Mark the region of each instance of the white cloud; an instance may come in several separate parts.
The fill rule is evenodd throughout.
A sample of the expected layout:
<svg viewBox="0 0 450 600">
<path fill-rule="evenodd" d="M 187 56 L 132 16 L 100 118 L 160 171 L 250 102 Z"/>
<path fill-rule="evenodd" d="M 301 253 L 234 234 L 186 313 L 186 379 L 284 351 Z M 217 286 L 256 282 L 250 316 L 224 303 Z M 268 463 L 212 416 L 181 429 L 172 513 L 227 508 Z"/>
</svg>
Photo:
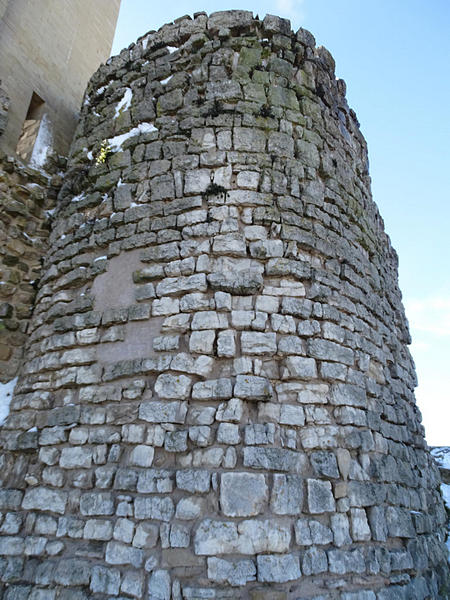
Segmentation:
<svg viewBox="0 0 450 600">
<path fill-rule="evenodd" d="M 438 336 L 450 336 L 450 298 L 441 296 L 434 296 L 426 298 L 405 300 L 406 313 L 412 330 L 419 332 L 424 332 Z"/>
</svg>

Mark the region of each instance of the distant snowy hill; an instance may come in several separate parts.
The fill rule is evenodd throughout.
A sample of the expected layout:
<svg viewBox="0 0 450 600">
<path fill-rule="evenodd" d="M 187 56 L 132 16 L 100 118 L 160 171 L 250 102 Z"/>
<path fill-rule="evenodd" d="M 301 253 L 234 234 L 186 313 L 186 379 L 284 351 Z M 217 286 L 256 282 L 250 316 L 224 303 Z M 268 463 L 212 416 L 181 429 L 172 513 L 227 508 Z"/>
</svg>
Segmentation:
<svg viewBox="0 0 450 600">
<path fill-rule="evenodd" d="M 442 479 L 441 490 L 448 513 L 450 516 L 450 447 L 444 447 L 435 447 L 431 449 L 431 453 L 439 467 Z M 448 528 L 447 546 L 449 550 L 449 563 L 450 561 L 450 520 L 449 518 Z"/>
</svg>

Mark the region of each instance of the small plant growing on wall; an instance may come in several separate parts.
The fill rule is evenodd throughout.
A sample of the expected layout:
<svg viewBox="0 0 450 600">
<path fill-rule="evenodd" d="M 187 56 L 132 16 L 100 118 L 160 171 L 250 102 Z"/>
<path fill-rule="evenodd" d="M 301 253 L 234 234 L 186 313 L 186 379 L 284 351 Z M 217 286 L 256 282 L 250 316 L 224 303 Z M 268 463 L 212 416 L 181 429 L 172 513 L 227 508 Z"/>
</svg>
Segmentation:
<svg viewBox="0 0 450 600">
<path fill-rule="evenodd" d="M 105 163 L 108 157 L 111 153 L 112 151 L 111 147 L 108 143 L 107 140 L 103 140 L 101 144 L 100 149 L 96 158 L 95 163 L 96 165 L 100 165 Z"/>
</svg>

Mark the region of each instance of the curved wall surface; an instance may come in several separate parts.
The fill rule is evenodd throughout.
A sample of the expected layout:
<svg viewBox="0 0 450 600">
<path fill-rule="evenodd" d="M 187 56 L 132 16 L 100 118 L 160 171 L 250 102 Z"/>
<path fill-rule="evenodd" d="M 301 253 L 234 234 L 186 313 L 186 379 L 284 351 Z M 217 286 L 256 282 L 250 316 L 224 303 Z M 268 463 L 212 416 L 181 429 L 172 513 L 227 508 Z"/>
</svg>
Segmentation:
<svg viewBox="0 0 450 600">
<path fill-rule="evenodd" d="M 235 11 L 180 19 L 145 37 L 100 68 L 88 86 L 55 219 L 33 316 L 25 365 L 3 430 L 0 555 L 4 598 L 36 600 L 130 598 L 157 600 L 242 598 L 252 600 L 371 600 L 445 598 L 446 566 L 444 535 L 445 512 L 439 492 L 439 475 L 427 449 L 414 396 L 414 366 L 407 347 L 410 340 L 397 283 L 397 260 L 371 196 L 366 147 L 355 116 L 346 103 L 344 82 L 335 78 L 333 58 L 305 29 L 292 34 L 289 22 L 269 15 L 262 22 L 246 11 Z"/>
</svg>

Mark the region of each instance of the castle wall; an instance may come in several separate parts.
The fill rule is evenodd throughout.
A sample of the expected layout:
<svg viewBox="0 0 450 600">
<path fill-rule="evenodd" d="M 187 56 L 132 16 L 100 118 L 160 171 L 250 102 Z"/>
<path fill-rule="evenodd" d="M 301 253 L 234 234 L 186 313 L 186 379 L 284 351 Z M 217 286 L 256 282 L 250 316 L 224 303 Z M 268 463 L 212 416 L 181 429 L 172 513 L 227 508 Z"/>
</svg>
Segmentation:
<svg viewBox="0 0 450 600">
<path fill-rule="evenodd" d="M 23 348 L 27 338 L 27 329 L 33 306 L 38 282 L 41 273 L 42 259 L 46 252 L 51 218 L 56 202 L 56 197 L 60 184 L 60 177 L 56 176 L 51 177 L 22 165 L 10 157 L 2 155 L 0 159 L 0 382 L 6 383 L 17 376 L 23 354 Z"/>
<path fill-rule="evenodd" d="M 444 598 L 447 567 L 444 541 L 446 516 L 439 490 L 439 474 L 427 448 L 414 397 L 415 369 L 407 347 L 410 340 L 398 286 L 397 259 L 371 195 L 366 146 L 353 111 L 347 106 L 344 81 L 335 79 L 333 57 L 304 29 L 292 34 L 289 22 L 269 15 L 262 22 L 243 10 L 181 19 L 142 39 L 98 70 L 88 86 L 54 220 L 29 333 L 24 365 L 1 436 L 0 544 L 2 593 L 6 599 L 133 598 L 156 600 L 241 599 L 246 600 L 419 600 Z"/>
<path fill-rule="evenodd" d="M 11 106 L 7 129 L 0 141 L 0 149 L 10 154 L 15 151 L 33 92 L 45 102 L 45 113 L 48 119 L 48 132 L 44 143 L 49 143 L 58 154 L 66 154 L 72 138 L 83 93 L 88 79 L 101 62 L 109 56 L 120 4 L 120 0 L 78 0 L 74 2 L 62 2 L 58 0 L 2 0 L 0 7 L 0 81 L 11 101 Z"/>
</svg>

